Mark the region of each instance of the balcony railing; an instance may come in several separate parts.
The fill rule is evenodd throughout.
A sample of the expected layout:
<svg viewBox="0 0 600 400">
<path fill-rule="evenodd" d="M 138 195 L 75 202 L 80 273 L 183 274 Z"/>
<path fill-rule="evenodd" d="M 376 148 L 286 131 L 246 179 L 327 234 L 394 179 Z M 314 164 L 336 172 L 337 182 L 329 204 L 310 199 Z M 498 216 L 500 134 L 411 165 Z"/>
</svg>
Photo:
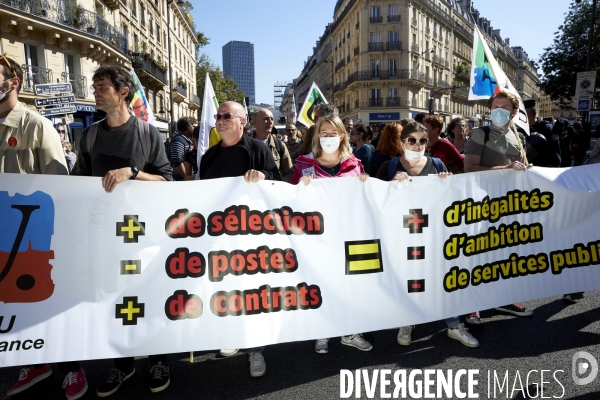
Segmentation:
<svg viewBox="0 0 600 400">
<path fill-rule="evenodd" d="M 87 76 L 85 76 L 69 73 L 63 72 L 61 75 L 62 82 L 70 82 L 72 85 L 74 95 L 78 98 L 86 98 L 88 94 Z"/>
<path fill-rule="evenodd" d="M 200 104 L 200 99 L 198 95 L 194 94 L 193 95 L 192 99 L 194 103 L 200 105 L 201 103 Z"/>
<path fill-rule="evenodd" d="M 382 107 L 383 105 L 383 98 L 369 98 L 368 105 L 370 107 Z"/>
<path fill-rule="evenodd" d="M 22 65 L 23 73 L 23 91 L 28 92 L 34 92 L 34 85 L 52 83 L 53 79 L 52 70 L 50 69 L 24 64 Z"/>
<path fill-rule="evenodd" d="M 146 55 L 138 53 L 132 53 L 132 65 L 134 69 L 142 69 L 154 76 L 158 79 L 165 84 L 167 83 L 166 75 L 166 71 L 159 67 L 153 59 L 146 57 Z"/>
<path fill-rule="evenodd" d="M 358 46 L 354 48 L 354 56 L 357 56 L 359 54 L 360 50 L 359 51 L 359 46 Z"/>
<path fill-rule="evenodd" d="M 358 71 L 353 73 L 349 75 L 346 85 L 349 85 L 357 81 L 379 80 L 400 79 L 409 79 L 411 76 L 409 70 L 376 70 Z"/>
<path fill-rule="evenodd" d="M 433 78 L 429 76 L 426 76 L 425 79 L 425 83 L 430 86 L 433 86 Z"/>
<path fill-rule="evenodd" d="M 424 55 L 423 55 L 426 60 L 429 61 L 431 60 L 431 53 L 430 51 L 426 51 Z"/>
<path fill-rule="evenodd" d="M 441 88 L 450 88 L 452 85 L 448 82 L 444 80 L 438 80 L 437 82 L 437 86 Z"/>
<path fill-rule="evenodd" d="M 343 59 L 339 62 L 338 62 L 335 68 L 335 72 L 336 72 L 340 69 L 346 65 L 346 63 L 345 59 Z"/>
<path fill-rule="evenodd" d="M 400 22 L 400 15 L 388 15 L 387 17 L 387 21 L 388 23 L 395 22 Z"/>
<path fill-rule="evenodd" d="M 386 100 L 386 106 L 390 107 L 393 106 L 400 106 L 401 104 L 401 98 L 399 97 L 387 97 Z"/>
<path fill-rule="evenodd" d="M 382 23 L 383 19 L 381 16 L 377 16 L 379 17 L 370 17 L 370 23 Z"/>
<path fill-rule="evenodd" d="M 377 51 L 383 51 L 384 49 L 384 42 L 369 42 L 368 48 L 370 52 Z"/>
<path fill-rule="evenodd" d="M 127 40 L 125 36 L 96 13 L 87 10 L 82 7 L 75 5 L 63 0 L 0 0 L 0 4 L 47 20 L 53 21 L 59 24 L 82 31 L 99 38 L 105 41 L 113 46 L 123 53 L 128 54 Z"/>
<path fill-rule="evenodd" d="M 187 98 L 187 86 L 185 86 L 178 82 L 176 86 L 176 91 L 184 97 Z"/>
<path fill-rule="evenodd" d="M 358 30 L 360 25 L 358 21 L 355 26 L 356 30 L 357 28 Z"/>
<path fill-rule="evenodd" d="M 426 35 L 430 35 L 431 33 L 431 29 L 428 27 L 426 27 L 425 31 Z"/>
<path fill-rule="evenodd" d="M 416 70 L 412 70 L 410 74 L 410 77 L 415 80 L 421 81 L 422 82 L 426 82 L 426 77 L 425 73 Z"/>
<path fill-rule="evenodd" d="M 418 53 L 419 53 L 419 45 L 415 43 L 414 42 L 411 46 L 411 51 Z"/>
<path fill-rule="evenodd" d="M 334 86 L 334 92 L 338 92 L 344 90 L 346 86 L 345 83 L 339 83 Z"/>
<path fill-rule="evenodd" d="M 387 51 L 397 51 L 401 50 L 401 42 L 399 41 L 388 41 L 387 44 L 386 49 L 387 47 Z"/>
<path fill-rule="evenodd" d="M 453 89 L 453 91 L 455 95 L 463 96 L 464 97 L 468 97 L 469 93 L 469 88 L 465 87 L 458 87 Z"/>
<path fill-rule="evenodd" d="M 411 20 L 411 24 L 416 27 L 417 27 L 418 23 L 417 19 L 416 18 L 412 18 Z"/>
<path fill-rule="evenodd" d="M 360 103 L 358 99 L 355 99 L 355 108 L 359 108 L 359 105 Z"/>
</svg>

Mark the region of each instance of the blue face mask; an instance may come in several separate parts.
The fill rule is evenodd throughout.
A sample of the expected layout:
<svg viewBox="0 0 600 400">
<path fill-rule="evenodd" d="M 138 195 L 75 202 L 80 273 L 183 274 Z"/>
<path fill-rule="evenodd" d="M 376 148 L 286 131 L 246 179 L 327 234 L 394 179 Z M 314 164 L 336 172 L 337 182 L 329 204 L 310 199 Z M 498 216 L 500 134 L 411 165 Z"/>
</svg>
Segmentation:
<svg viewBox="0 0 600 400">
<path fill-rule="evenodd" d="M 505 125 L 509 122 L 511 112 L 505 109 L 501 108 L 497 108 L 490 111 L 490 117 L 495 126 L 501 127 Z"/>
</svg>

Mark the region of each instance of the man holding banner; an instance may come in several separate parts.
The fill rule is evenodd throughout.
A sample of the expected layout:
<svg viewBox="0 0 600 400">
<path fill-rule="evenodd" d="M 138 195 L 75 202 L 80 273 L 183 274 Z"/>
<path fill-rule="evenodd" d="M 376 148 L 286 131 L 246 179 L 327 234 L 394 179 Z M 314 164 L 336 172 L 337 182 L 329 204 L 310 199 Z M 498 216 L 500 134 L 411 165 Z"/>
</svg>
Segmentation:
<svg viewBox="0 0 600 400">
<path fill-rule="evenodd" d="M 107 118 L 89 126 L 82 134 L 78 162 L 78 175 L 102 177 L 102 185 L 106 192 L 112 193 L 117 185 L 127 180 L 160 181 L 172 181 L 172 176 L 170 164 L 167 158 L 158 129 L 146 122 L 129 113 L 129 105 L 134 95 L 135 87 L 130 75 L 121 67 L 100 67 L 92 77 L 96 107 L 106 112 Z M 97 391 L 98 397 L 106 397 L 116 393 L 122 382 L 134 375 L 133 356 L 115 359 L 115 367 L 111 369 L 107 378 Z M 170 383 L 170 378 L 166 355 L 151 355 L 150 359 L 152 366 L 150 370 L 150 390 L 155 393 L 166 389 Z"/>
</svg>

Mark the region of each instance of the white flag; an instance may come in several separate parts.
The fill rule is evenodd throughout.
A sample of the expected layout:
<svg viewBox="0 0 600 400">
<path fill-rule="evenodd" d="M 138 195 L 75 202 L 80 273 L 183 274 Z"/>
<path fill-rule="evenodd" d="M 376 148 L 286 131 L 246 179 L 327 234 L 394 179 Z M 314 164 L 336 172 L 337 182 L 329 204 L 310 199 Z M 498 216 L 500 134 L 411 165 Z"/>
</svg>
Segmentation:
<svg viewBox="0 0 600 400">
<path fill-rule="evenodd" d="M 513 122 L 529 134 L 529 126 L 527 116 L 523 102 L 519 94 L 497 62 L 484 39 L 475 25 L 473 45 L 472 60 L 471 79 L 470 83 L 469 100 L 477 100 L 488 99 L 498 92 L 503 91 L 509 92 L 515 95 L 519 100 L 519 113 L 513 118 Z"/>
<path fill-rule="evenodd" d="M 292 123 L 295 124 L 296 124 L 297 120 L 297 113 L 295 100 L 294 93 L 292 96 L 292 104 L 291 106 L 292 108 L 291 112 L 292 116 Z"/>
<path fill-rule="evenodd" d="M 215 127 L 216 123 L 215 117 L 219 105 L 208 73 L 207 71 L 204 90 L 202 110 L 198 143 L 197 158 L 198 171 L 197 178 L 199 178 L 200 161 L 203 155 L 210 146 L 210 135 L 211 129 Z"/>
</svg>

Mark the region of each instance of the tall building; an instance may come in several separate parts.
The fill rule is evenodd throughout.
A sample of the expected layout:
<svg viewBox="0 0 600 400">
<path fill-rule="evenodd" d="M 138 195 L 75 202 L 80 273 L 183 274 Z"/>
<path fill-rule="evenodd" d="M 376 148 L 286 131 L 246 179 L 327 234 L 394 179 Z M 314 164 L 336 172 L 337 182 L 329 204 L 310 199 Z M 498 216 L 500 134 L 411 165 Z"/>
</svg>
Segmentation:
<svg viewBox="0 0 600 400">
<path fill-rule="evenodd" d="M 73 115 L 74 122 L 69 124 L 71 137 L 76 149 L 83 129 L 103 117 L 104 113 L 96 109 L 94 97 L 89 89 L 92 84 L 91 78 L 97 67 L 105 65 L 117 65 L 129 70 L 133 67 L 144 89 L 149 103 L 158 122 L 158 128 L 166 137 L 171 111 L 171 94 L 173 98 L 173 119 L 196 115 L 200 104 L 196 91 L 195 46 L 197 42 L 194 23 L 183 0 L 169 2 L 154 0 L 81 0 L 76 1 L 50 1 L 38 4 L 30 1 L 11 2 L 3 1 L 0 10 L 0 51 L 20 64 L 24 72 L 23 86 L 18 99 L 31 109 L 36 109 L 34 87 L 39 84 L 71 82 L 77 111 Z M 169 82 L 169 54 L 172 59 L 172 82 Z M 57 122 L 63 115 L 49 117 Z M 168 49 L 169 41 L 172 47 L 170 53 Z"/>
<path fill-rule="evenodd" d="M 401 120 L 432 109 L 447 122 L 459 116 L 471 119 L 477 124 L 489 119 L 489 111 L 485 101 L 468 101 L 474 26 L 478 26 L 488 45 L 503 70 L 524 99 L 539 99 L 537 85 L 539 81 L 535 67 L 522 47 L 511 47 L 509 38 L 503 39 L 497 29 L 473 7 L 472 0 L 415 0 L 403 2 L 398 0 L 383 0 L 376 2 L 364 0 L 338 0 L 335 5 L 333 19 L 317 42 L 302 71 L 294 81 L 294 93 L 298 109 L 305 100 L 310 84 L 315 80 L 328 100 L 337 106 L 342 117 L 348 117 L 366 124 L 376 124 Z M 284 94 L 281 105 L 287 105 L 288 100 Z"/>
<path fill-rule="evenodd" d="M 255 103 L 255 81 L 254 58 L 254 45 L 248 42 L 232 41 L 222 47 L 223 67 L 224 77 L 232 77 L 237 84 L 240 90 L 244 92 L 245 96 L 249 97 L 251 105 Z"/>
</svg>

